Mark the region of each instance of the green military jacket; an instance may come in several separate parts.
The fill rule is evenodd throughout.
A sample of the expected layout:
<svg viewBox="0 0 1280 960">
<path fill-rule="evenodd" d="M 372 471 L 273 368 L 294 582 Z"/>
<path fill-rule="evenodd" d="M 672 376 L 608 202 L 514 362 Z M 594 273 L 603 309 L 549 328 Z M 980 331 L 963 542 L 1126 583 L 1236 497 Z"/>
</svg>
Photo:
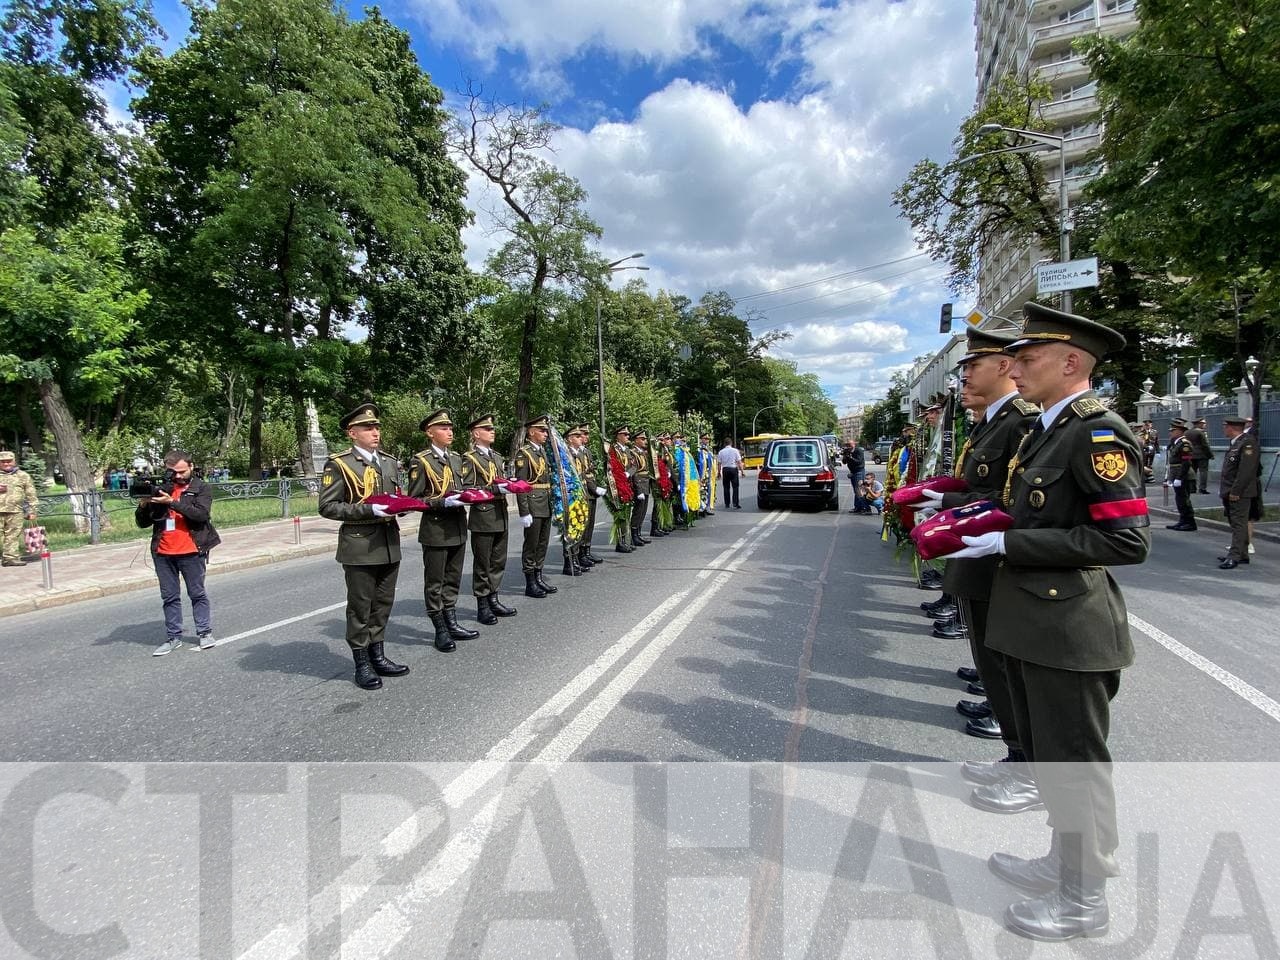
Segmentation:
<svg viewBox="0 0 1280 960">
<path fill-rule="evenodd" d="M 969 491 L 943 494 L 942 509 L 948 509 L 983 500 L 989 500 L 1001 505 L 1008 474 L 1008 466 L 1023 438 L 1040 413 L 1038 406 L 1014 397 L 1006 401 L 990 420 L 984 419 L 976 425 L 957 458 L 955 474 L 967 482 Z M 949 560 L 944 571 L 943 590 L 955 596 L 976 600 L 988 600 L 999 556 Z"/>
<path fill-rule="evenodd" d="M 1184 434 L 1182 437 L 1172 440 L 1167 451 L 1167 477 L 1170 481 L 1179 480 L 1183 486 L 1192 487 L 1195 479 L 1193 460 L 1195 459 L 1194 446 L 1189 437 Z M 1191 488 L 1187 492 L 1195 492 Z"/>
<path fill-rule="evenodd" d="M 1226 453 L 1220 478 L 1220 495 L 1252 498 L 1259 496 L 1260 489 L 1261 455 L 1258 440 L 1253 434 L 1243 433 L 1232 440 Z"/>
<path fill-rule="evenodd" d="M 1079 671 L 1115 671 L 1132 663 L 1133 651 L 1122 594 L 1105 567 L 1144 562 L 1151 546 L 1140 447 L 1124 421 L 1087 392 L 1066 406 L 1045 433 L 1032 428 L 1011 463 L 1007 507 L 1016 525 L 1005 533 L 1005 558 L 998 564 L 991 592 L 987 645 L 998 652 L 1047 667 Z"/>
<path fill-rule="evenodd" d="M 400 475 L 398 462 L 389 454 L 379 454 L 377 467 L 353 447 L 329 457 L 322 474 L 318 503 L 319 514 L 329 519 L 341 521 L 336 556 L 338 562 L 345 565 L 381 565 L 399 562 L 401 558 L 399 528 L 395 517 L 380 518 L 374 515 L 373 508 L 363 501 L 375 493 L 394 493 L 399 491 Z"/>
<path fill-rule="evenodd" d="M 432 446 L 414 454 L 410 462 L 407 494 L 427 502 L 431 509 L 423 512 L 418 534 L 418 542 L 425 546 L 441 547 L 456 546 L 465 542 L 467 527 L 467 507 L 448 507 L 443 504 L 444 499 L 463 490 L 461 457 L 451 451 L 445 451 L 442 457 Z"/>
<path fill-rule="evenodd" d="M 26 513 L 35 514 L 38 508 L 38 493 L 30 475 L 21 469 L 17 469 L 11 473 L 0 473 L 0 513 Z"/>
<path fill-rule="evenodd" d="M 469 451 L 462 456 L 462 483 L 465 488 L 485 489 L 493 493 L 496 499 L 488 502 L 472 504 L 469 508 L 468 527 L 471 531 L 483 533 L 502 533 L 508 530 L 508 505 L 507 496 L 497 484 L 506 479 L 506 468 L 504 458 L 493 449 L 485 451 L 473 445 Z"/>
<path fill-rule="evenodd" d="M 571 453 L 571 457 L 577 470 L 587 497 L 591 500 L 595 500 L 599 498 L 595 491 L 601 485 L 598 483 L 596 466 L 589 446 L 585 445 Z"/>
<path fill-rule="evenodd" d="M 534 489 L 526 494 L 517 494 L 517 507 L 520 515 L 542 518 L 551 518 L 550 473 L 545 450 L 540 446 L 527 442 L 517 450 L 514 462 L 514 478 L 527 481 Z"/>
<path fill-rule="evenodd" d="M 634 444 L 629 451 L 630 460 L 628 473 L 633 473 L 632 484 L 636 493 L 649 495 L 653 473 L 647 448 Z"/>
</svg>

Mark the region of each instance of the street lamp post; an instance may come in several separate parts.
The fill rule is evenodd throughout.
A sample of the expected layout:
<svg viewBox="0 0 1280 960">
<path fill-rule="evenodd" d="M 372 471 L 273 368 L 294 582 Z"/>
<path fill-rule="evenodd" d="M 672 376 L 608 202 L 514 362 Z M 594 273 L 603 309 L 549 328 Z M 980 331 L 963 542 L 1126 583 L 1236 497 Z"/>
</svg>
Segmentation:
<svg viewBox="0 0 1280 960">
<path fill-rule="evenodd" d="M 599 415 L 599 426 L 602 443 L 606 443 L 606 420 L 601 307 L 601 296 L 597 292 L 596 303 L 597 365 L 597 376 Z M 645 257 L 644 252 L 637 252 L 606 265 L 606 273 L 611 274 L 626 269 L 649 270 L 649 266 L 637 265 L 619 266 L 629 260 Z"/>
<path fill-rule="evenodd" d="M 774 404 L 758 409 L 753 417 L 752 424 L 752 436 L 756 436 L 756 425 L 758 416 L 762 413 L 772 409 L 778 409 L 782 406 L 779 404 Z"/>
<path fill-rule="evenodd" d="M 1010 127 L 993 123 L 983 125 L 976 131 L 979 136 L 1002 132 L 1010 133 L 1032 142 L 1028 145 L 1017 146 L 971 157 L 965 160 L 1007 152 L 1026 152 L 1030 149 L 1056 149 L 1059 154 L 1059 210 L 1060 262 L 1065 263 L 1070 260 L 1070 232 L 1072 228 L 1066 179 L 1066 162 L 1065 145 L 1066 137 L 1042 132 Z M 1073 307 L 1072 290 L 1064 290 L 1062 294 L 1062 310 L 1071 314 Z"/>
<path fill-rule="evenodd" d="M 732 446 L 736 449 L 738 444 L 737 431 L 736 406 L 738 391 L 735 385 L 733 389 L 732 418 Z"/>
</svg>

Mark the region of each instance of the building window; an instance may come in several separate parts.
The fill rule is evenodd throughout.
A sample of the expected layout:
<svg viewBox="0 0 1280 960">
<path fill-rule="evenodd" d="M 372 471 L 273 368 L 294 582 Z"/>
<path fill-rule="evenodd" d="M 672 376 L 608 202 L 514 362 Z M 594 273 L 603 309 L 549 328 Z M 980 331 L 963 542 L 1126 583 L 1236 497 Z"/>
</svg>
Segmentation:
<svg viewBox="0 0 1280 960">
<path fill-rule="evenodd" d="M 1094 16 L 1095 4 L 1092 0 L 1058 15 L 1058 23 L 1069 23 L 1089 19 Z"/>
<path fill-rule="evenodd" d="M 1135 0 L 1108 0 L 1105 5 L 1105 13 L 1110 14 L 1131 12 L 1135 10 L 1136 3 Z"/>
</svg>

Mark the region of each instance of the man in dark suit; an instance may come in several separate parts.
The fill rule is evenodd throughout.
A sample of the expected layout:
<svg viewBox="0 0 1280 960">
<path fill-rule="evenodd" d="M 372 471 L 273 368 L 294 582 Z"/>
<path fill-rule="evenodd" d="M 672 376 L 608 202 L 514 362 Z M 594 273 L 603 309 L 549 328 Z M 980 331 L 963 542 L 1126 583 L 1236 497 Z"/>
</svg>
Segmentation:
<svg viewBox="0 0 1280 960">
<path fill-rule="evenodd" d="M 1004 656 L 1019 743 L 1030 761 L 1054 831 L 1049 855 L 1029 860 L 997 852 L 988 862 L 993 873 L 1035 896 L 1009 906 L 1004 921 L 1013 932 L 1036 940 L 1057 941 L 1106 933 L 1109 923 L 1105 881 L 1118 872 L 1115 856 L 1118 834 L 1107 744 L 1111 701 L 1118 691 L 1121 670 L 1132 663 L 1133 651 L 1123 597 L 1106 566 L 1144 562 L 1151 546 L 1140 446 L 1123 420 L 1092 395 L 1090 381 L 1096 362 L 1125 344 L 1123 336 L 1101 324 L 1033 303 L 1025 305 L 1023 335 L 1006 348 L 1016 359 L 1011 373 L 1022 398 L 1045 408 L 1011 460 L 1004 500 L 1014 520 L 1013 530 L 964 538 L 967 547 L 952 555 L 958 558 L 1000 556 L 991 589 L 987 645 Z"/>
<path fill-rule="evenodd" d="M 485 415 L 467 424 L 473 441 L 471 447 L 462 458 L 462 484 L 467 489 L 486 489 L 495 495 L 495 500 L 470 505 L 468 517 L 473 561 L 472 586 L 477 603 L 478 621 L 489 627 L 498 623 L 498 618 L 515 616 L 517 611 L 502 604 L 498 596 L 505 569 L 508 546 L 508 514 L 505 484 L 507 478 L 504 458 L 493 448 L 496 426 L 493 415 Z"/>
<path fill-rule="evenodd" d="M 409 469 L 408 495 L 427 502 L 430 508 L 422 514 L 418 537 L 423 549 L 425 604 L 435 631 L 434 646 L 442 653 L 456 650 L 456 641 L 474 639 L 479 633 L 459 624 L 456 617 L 456 606 L 465 558 L 467 527 L 467 510 L 458 496 L 462 488 L 462 463 L 458 455 L 450 450 L 453 438 L 453 425 L 448 411 L 435 410 L 420 422 L 420 428 L 431 442 L 428 447 L 414 454 Z"/>
<path fill-rule="evenodd" d="M 375 403 L 366 402 L 344 416 L 339 423 L 352 441 L 352 447 L 330 456 L 322 474 L 318 505 L 320 515 L 340 522 L 336 560 L 343 565 L 347 588 L 346 639 L 353 654 L 356 684 L 365 689 L 381 688 L 383 677 L 403 676 L 410 668 L 390 661 L 384 654 L 385 629 L 393 604 L 401 554 L 398 521 L 384 506 L 364 502 L 374 493 L 399 493 L 399 465 L 393 457 L 380 454 L 380 411 Z"/>
</svg>

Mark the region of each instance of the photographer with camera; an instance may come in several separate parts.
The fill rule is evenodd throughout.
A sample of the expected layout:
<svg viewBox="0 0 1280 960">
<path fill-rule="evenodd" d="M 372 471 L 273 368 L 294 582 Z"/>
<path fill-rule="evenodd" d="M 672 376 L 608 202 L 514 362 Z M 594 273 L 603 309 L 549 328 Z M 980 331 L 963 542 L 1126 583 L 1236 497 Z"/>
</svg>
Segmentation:
<svg viewBox="0 0 1280 960">
<path fill-rule="evenodd" d="M 163 477 L 138 480 L 131 486 L 130 493 L 140 498 L 135 513 L 135 521 L 140 528 L 152 527 L 151 551 L 162 597 L 167 639 L 153 651 L 153 656 L 163 656 L 182 645 L 183 621 L 180 577 L 185 583 L 195 622 L 199 650 L 206 650 L 214 646 L 209 602 L 205 589 L 205 574 L 209 551 L 221 541 L 211 522 L 212 489 L 194 474 L 190 454 L 183 451 L 170 451 L 164 458 L 165 472 Z"/>
</svg>

